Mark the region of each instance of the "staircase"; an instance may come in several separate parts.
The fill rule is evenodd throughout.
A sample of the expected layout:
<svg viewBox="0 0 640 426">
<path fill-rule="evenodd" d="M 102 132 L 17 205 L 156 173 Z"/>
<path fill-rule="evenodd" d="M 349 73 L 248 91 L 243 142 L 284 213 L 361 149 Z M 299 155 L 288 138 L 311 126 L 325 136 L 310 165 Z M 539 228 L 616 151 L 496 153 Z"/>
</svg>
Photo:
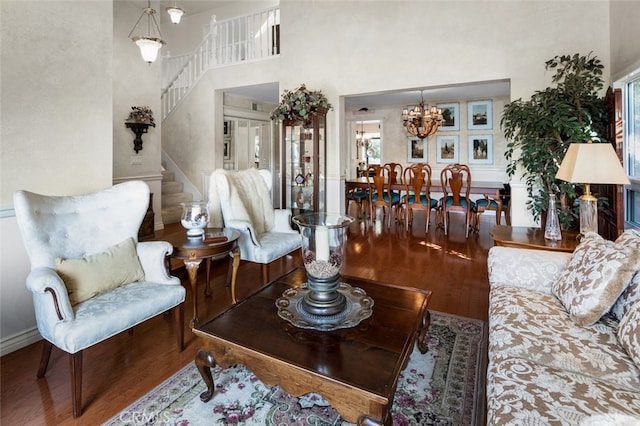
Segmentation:
<svg viewBox="0 0 640 426">
<path fill-rule="evenodd" d="M 182 211 L 180 203 L 194 200 L 192 193 L 183 192 L 183 183 L 176 181 L 174 172 L 163 170 L 162 173 L 162 203 L 161 212 L 163 223 L 168 224 L 180 222 Z"/>
</svg>

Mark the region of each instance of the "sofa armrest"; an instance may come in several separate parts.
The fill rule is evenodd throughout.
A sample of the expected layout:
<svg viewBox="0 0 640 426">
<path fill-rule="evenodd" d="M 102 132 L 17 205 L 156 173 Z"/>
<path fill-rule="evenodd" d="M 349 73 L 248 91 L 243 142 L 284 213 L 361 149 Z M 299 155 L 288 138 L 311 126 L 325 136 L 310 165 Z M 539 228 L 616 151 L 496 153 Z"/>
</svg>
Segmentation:
<svg viewBox="0 0 640 426">
<path fill-rule="evenodd" d="M 496 246 L 490 249 L 487 261 L 490 286 L 505 285 L 525 288 L 551 294 L 551 288 L 573 254 L 553 251 Z"/>
<path fill-rule="evenodd" d="M 66 287 L 63 281 L 54 269 L 46 267 L 39 267 L 32 270 L 27 277 L 26 282 L 27 288 L 32 292 L 35 312 L 37 321 L 39 325 L 48 324 L 52 326 L 60 321 L 67 320 L 73 320 L 75 317 L 73 309 L 71 305 Z"/>
<path fill-rule="evenodd" d="M 145 274 L 145 281 L 148 281 L 163 284 L 180 284 L 180 279 L 169 274 L 166 267 L 165 258 L 173 252 L 173 247 L 170 243 L 163 241 L 151 241 L 147 242 L 139 242 L 136 247 L 137 253 L 141 264 Z"/>
<path fill-rule="evenodd" d="M 291 211 L 287 209 L 274 209 L 274 227 L 273 232 L 292 233 L 297 233 L 297 231 L 291 228 Z"/>
</svg>

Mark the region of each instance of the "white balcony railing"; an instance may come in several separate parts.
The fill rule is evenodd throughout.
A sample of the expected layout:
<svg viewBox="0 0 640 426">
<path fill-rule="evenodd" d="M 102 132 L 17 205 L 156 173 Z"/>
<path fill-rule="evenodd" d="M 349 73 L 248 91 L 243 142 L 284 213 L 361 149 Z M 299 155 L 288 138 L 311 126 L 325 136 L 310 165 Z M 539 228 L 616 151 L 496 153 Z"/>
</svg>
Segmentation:
<svg viewBox="0 0 640 426">
<path fill-rule="evenodd" d="M 206 71 L 212 68 L 248 61 L 263 59 L 280 54 L 279 24 L 280 20 L 280 10 L 276 7 L 252 14 L 216 22 L 215 16 L 205 30 L 205 35 L 199 46 L 190 54 L 163 58 L 162 68 L 162 120 L 166 118 L 174 108 L 187 94 Z"/>
</svg>

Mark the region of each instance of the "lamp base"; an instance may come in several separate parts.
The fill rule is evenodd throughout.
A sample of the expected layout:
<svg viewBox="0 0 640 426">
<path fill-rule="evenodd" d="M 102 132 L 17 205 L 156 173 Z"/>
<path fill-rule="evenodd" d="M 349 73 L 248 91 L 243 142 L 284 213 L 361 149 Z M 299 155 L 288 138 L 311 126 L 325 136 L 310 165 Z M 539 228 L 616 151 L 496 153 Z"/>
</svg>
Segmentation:
<svg viewBox="0 0 640 426">
<path fill-rule="evenodd" d="M 597 198 L 590 195 L 584 195 L 579 198 L 580 212 L 580 232 L 583 236 L 588 232 L 598 232 L 598 221 L 597 202 Z"/>
</svg>

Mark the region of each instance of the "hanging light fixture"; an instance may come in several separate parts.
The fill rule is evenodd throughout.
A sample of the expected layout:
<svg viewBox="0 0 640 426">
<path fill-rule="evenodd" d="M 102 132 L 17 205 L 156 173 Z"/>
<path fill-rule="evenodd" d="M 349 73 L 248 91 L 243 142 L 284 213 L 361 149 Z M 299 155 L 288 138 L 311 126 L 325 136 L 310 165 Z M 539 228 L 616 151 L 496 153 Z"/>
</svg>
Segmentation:
<svg viewBox="0 0 640 426">
<path fill-rule="evenodd" d="M 373 154 L 370 150 L 370 140 L 365 137 L 364 125 L 364 121 L 360 122 L 361 126 L 361 131 L 356 130 L 356 144 L 358 148 L 358 155 L 361 147 L 363 150 L 365 161 L 365 166 L 368 166 L 368 162 L 369 156 Z"/>
<path fill-rule="evenodd" d="M 138 20 L 130 32 L 128 36 L 139 48 L 143 59 L 150 64 L 156 60 L 159 49 L 166 43 L 161 39 L 161 35 L 159 27 L 154 15 L 157 12 L 150 6 L 150 0 L 148 0 L 148 6 L 144 8 Z M 145 15 L 147 16 L 147 36 L 139 35 L 132 35 Z M 152 20 L 154 25 L 152 26 Z"/>
<path fill-rule="evenodd" d="M 408 133 L 421 139 L 423 139 L 436 133 L 437 130 L 441 124 L 443 118 L 441 109 L 439 109 L 435 106 L 429 109 L 425 109 L 425 105 L 423 97 L 423 93 L 421 90 L 421 102 L 410 111 L 406 107 L 402 112 L 402 117 L 403 123 L 406 128 Z"/>
<path fill-rule="evenodd" d="M 176 24 L 180 23 L 181 19 L 185 12 L 182 8 L 177 7 L 176 0 L 174 0 L 174 5 L 166 8 L 167 13 L 168 13 L 173 24 Z"/>
</svg>

